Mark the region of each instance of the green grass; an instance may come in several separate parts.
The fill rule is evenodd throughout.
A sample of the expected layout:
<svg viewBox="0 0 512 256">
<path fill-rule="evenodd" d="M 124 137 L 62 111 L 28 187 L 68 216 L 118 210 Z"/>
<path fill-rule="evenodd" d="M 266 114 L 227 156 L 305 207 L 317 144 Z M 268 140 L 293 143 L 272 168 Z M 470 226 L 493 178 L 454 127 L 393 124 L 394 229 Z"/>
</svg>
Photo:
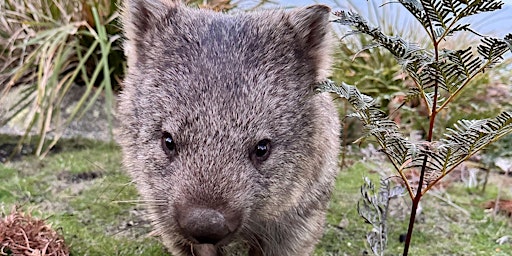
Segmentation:
<svg viewBox="0 0 512 256">
<path fill-rule="evenodd" d="M 23 211 L 30 211 L 35 216 L 44 218 L 63 234 L 71 249 L 71 255 L 167 255 L 164 249 L 156 239 L 147 236 L 151 229 L 144 217 L 144 211 L 135 204 L 122 202 L 137 199 L 137 193 L 129 179 L 121 170 L 121 156 L 119 148 L 115 145 L 83 140 L 67 141 L 58 146 L 58 150 L 42 160 L 32 157 L 24 157 L 22 160 L 0 165 L 0 210 L 7 214 L 14 204 L 21 205 Z M 510 220 L 500 216 L 494 218 L 480 207 L 486 201 L 496 198 L 498 191 L 495 185 L 490 185 L 486 193 L 482 194 L 475 190 L 466 189 L 463 184 L 456 183 L 448 188 L 444 193 L 437 192 L 443 200 L 427 195 L 422 202 L 423 210 L 416 225 L 411 251 L 411 255 L 505 255 L 512 250 L 511 244 L 498 245 L 495 240 L 505 235 L 512 235 Z M 365 242 L 365 234 L 371 227 L 358 216 L 356 205 L 360 197 L 359 187 L 363 182 L 363 176 L 369 176 L 376 184 L 379 178 L 376 169 L 386 168 L 381 164 L 373 164 L 369 161 L 356 161 L 351 166 L 342 170 L 339 175 L 327 217 L 328 224 L 323 238 L 315 251 L 315 255 L 363 255 L 371 253 Z M 405 197 L 392 202 L 394 206 L 388 223 L 390 232 L 387 255 L 400 255 L 404 245 L 398 241 L 399 236 L 406 233 L 410 201 Z M 452 205 L 445 203 L 449 199 L 454 204 L 469 212 L 469 216 Z"/>
<path fill-rule="evenodd" d="M 126 175 L 121 172 L 120 161 L 120 150 L 116 145 L 87 141 L 72 142 L 71 148 L 62 148 L 61 152 L 53 154 L 40 161 L 33 157 L 26 157 L 21 161 L 0 165 L 0 178 L 4 181 L 0 187 L 0 209 L 4 209 L 5 214 L 9 212 L 13 204 L 21 205 L 25 211 L 30 211 L 33 215 L 44 218 L 62 233 L 71 248 L 71 255 L 166 255 L 164 249 L 157 240 L 146 235 L 150 230 L 149 225 L 144 221 L 143 216 L 133 216 L 144 213 L 133 204 L 119 202 L 136 199 L 137 193 Z"/>
<path fill-rule="evenodd" d="M 506 235 L 512 235 L 510 219 L 502 216 L 493 217 L 481 207 L 484 203 L 497 197 L 497 186 L 490 185 L 485 194 L 466 189 L 463 184 L 455 183 L 443 194 L 435 190 L 443 200 L 427 194 L 422 203 L 423 210 L 415 227 L 410 255 L 507 255 L 512 249 L 511 244 L 498 245 L 495 240 Z M 374 182 L 378 184 L 378 175 L 370 170 L 381 167 L 357 161 L 354 165 L 341 171 L 337 181 L 327 218 L 329 225 L 322 240 L 317 248 L 315 255 L 371 255 L 371 251 L 366 244 L 366 233 L 371 229 L 371 225 L 365 223 L 359 216 L 356 209 L 356 204 L 360 197 L 359 186 L 363 183 L 362 176 L 369 176 Z M 391 216 L 388 220 L 388 249 L 386 255 L 401 255 L 404 244 L 399 242 L 399 235 L 406 235 L 410 202 L 408 196 L 395 200 L 391 212 Z M 451 203 L 468 211 L 470 215 L 466 215 L 460 210 L 446 202 L 448 197 Z M 341 221 L 343 227 L 338 227 Z"/>
</svg>

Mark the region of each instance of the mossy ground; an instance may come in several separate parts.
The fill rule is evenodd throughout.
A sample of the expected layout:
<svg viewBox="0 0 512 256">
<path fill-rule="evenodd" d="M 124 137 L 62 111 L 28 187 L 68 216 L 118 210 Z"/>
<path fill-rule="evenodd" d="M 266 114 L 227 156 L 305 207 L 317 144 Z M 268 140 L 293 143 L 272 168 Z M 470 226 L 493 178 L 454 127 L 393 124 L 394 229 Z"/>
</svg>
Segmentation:
<svg viewBox="0 0 512 256">
<path fill-rule="evenodd" d="M 122 170 L 120 150 L 116 145 L 98 142 L 76 140 L 63 142 L 58 150 L 42 160 L 28 156 L 0 165 L 0 212 L 8 213 L 14 205 L 20 206 L 22 211 L 28 211 L 37 216 L 44 218 L 63 234 L 71 249 L 71 255 L 145 255 L 149 256 L 168 255 L 157 239 L 147 236 L 151 229 L 144 218 L 144 211 L 135 203 L 129 202 L 137 199 L 136 190 Z M 423 200 L 421 216 L 416 224 L 410 255 L 509 255 L 512 251 L 511 243 L 500 245 L 496 243 L 497 238 L 512 234 L 510 219 L 501 216 L 493 217 L 482 208 L 484 202 L 497 197 L 497 187 L 491 183 L 484 194 L 474 190 L 466 189 L 462 183 L 456 183 L 449 186 L 443 193 L 437 191 L 435 196 L 427 195 Z M 352 159 L 351 167 L 343 168 L 338 178 L 328 214 L 328 225 L 324 236 L 314 255 L 372 255 L 365 241 L 365 234 L 371 227 L 358 216 L 356 205 L 361 196 L 359 191 L 364 176 L 368 176 L 378 184 L 378 174 L 374 170 L 383 166 Z M 408 220 L 408 198 L 397 199 L 389 220 L 389 230 L 387 255 L 400 255 L 404 244 L 399 242 L 399 236 L 406 233 Z"/>
</svg>

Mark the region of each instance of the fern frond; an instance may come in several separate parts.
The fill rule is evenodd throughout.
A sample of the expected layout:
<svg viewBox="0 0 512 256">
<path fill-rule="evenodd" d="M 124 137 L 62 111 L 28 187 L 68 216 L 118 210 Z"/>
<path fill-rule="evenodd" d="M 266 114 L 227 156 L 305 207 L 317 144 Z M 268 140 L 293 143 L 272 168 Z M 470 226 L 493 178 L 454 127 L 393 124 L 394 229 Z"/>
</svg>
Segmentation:
<svg viewBox="0 0 512 256">
<path fill-rule="evenodd" d="M 502 1 L 492 0 L 458 0 L 458 2 L 465 3 L 467 3 L 467 7 L 460 11 L 462 12 L 457 13 L 457 15 L 463 17 L 467 17 L 476 14 L 485 12 L 489 12 L 501 9 L 504 4 Z"/>
<path fill-rule="evenodd" d="M 406 100 L 409 101 L 415 99 L 417 99 L 422 96 L 421 93 L 421 92 L 418 88 L 414 87 L 412 88 L 410 88 L 406 95 Z"/>
<path fill-rule="evenodd" d="M 318 89 L 324 92 L 332 92 L 347 100 L 355 110 L 354 116 L 358 118 L 362 122 L 367 133 L 366 136 L 374 136 L 381 147 L 383 151 L 406 183 L 406 187 L 411 198 L 413 194 L 413 190 L 405 177 L 402 166 L 407 166 L 407 162 L 413 151 L 411 149 L 412 145 L 403 135 L 400 131 L 398 126 L 393 121 L 389 120 L 386 114 L 375 106 L 376 102 L 373 98 L 360 92 L 356 87 L 343 83 L 338 86 L 334 82 L 329 80 L 319 84 Z"/>
<path fill-rule="evenodd" d="M 420 47 L 416 44 L 408 42 L 397 36 L 388 36 L 383 33 L 380 28 L 370 26 L 367 21 L 362 18 L 359 14 L 348 11 L 342 11 L 344 10 L 333 13 L 339 18 L 333 21 L 334 22 L 354 27 L 357 30 L 350 33 L 363 33 L 369 35 L 377 43 L 371 47 L 378 45 L 384 47 L 394 55 L 398 62 L 407 65 L 410 63 L 417 62 L 421 64 L 427 63 L 431 61 L 432 53 Z"/>
<path fill-rule="evenodd" d="M 455 24 L 463 18 L 480 13 L 494 11 L 502 8 L 504 3 L 500 1 L 494 0 L 442 0 L 443 4 L 442 8 L 449 12 L 451 17 L 450 25 L 448 26 L 447 30 L 443 36 L 439 37 L 441 39 L 448 35 L 452 35 L 458 31 L 468 31 L 480 36 L 482 36 L 473 30 L 469 28 L 469 24 Z"/>
<path fill-rule="evenodd" d="M 450 67 L 445 71 L 449 72 L 453 72 L 456 74 L 460 73 L 464 77 L 469 77 L 476 71 L 477 71 L 480 65 L 479 59 L 474 57 L 472 53 L 471 47 L 466 48 L 468 49 L 463 50 L 449 51 L 445 51 L 445 56 L 441 56 L 447 58 L 451 63 L 455 67 Z"/>
<path fill-rule="evenodd" d="M 512 52 L 512 33 L 507 34 L 504 38 L 504 41 L 507 45 L 510 51 Z"/>
<path fill-rule="evenodd" d="M 352 116 L 356 116 L 362 121 L 368 136 L 374 136 L 388 158 L 406 183 L 406 187 L 412 197 L 414 190 L 405 176 L 404 172 L 409 169 L 421 169 L 424 165 L 426 174 L 422 188 L 422 193 L 424 193 L 462 162 L 487 145 L 512 132 L 512 112 L 503 112 L 495 118 L 479 120 L 459 120 L 453 128 L 449 128 L 443 139 L 432 142 L 424 141 L 413 143 L 404 137 L 396 123 L 388 119 L 387 115 L 375 106 L 375 101 L 369 96 L 360 93 L 356 87 L 343 83 L 338 86 L 333 81 L 325 81 L 318 86 L 321 91 L 336 93 L 349 101 L 356 111 Z"/>
<path fill-rule="evenodd" d="M 423 165 L 426 165 L 424 183 L 422 187 L 422 194 L 425 193 L 441 179 L 455 169 L 461 163 L 486 146 L 496 141 L 500 138 L 512 132 L 512 112 L 504 112 L 494 118 L 479 120 L 459 120 L 453 128 L 449 128 L 443 139 L 436 142 L 420 142 L 416 144 L 410 144 L 409 151 L 416 147 L 416 154 L 407 154 L 406 165 L 401 169 L 421 169 Z M 395 153 L 401 151 L 395 150 Z"/>
<path fill-rule="evenodd" d="M 477 32 L 470 28 L 470 24 L 456 24 L 454 28 L 450 29 L 446 32 L 446 35 L 450 36 L 454 34 L 456 32 L 463 31 L 467 31 L 472 33 L 478 36 L 483 37 L 483 35 Z"/>
<path fill-rule="evenodd" d="M 365 112 L 371 108 L 375 107 L 375 100 L 371 97 L 362 93 L 353 86 L 342 83 L 339 87 L 332 81 L 328 80 L 323 82 L 319 84 L 319 90 L 324 91 L 332 92 L 337 94 L 341 97 L 349 101 L 350 104 L 354 107 L 357 112 L 361 111 Z"/>
<path fill-rule="evenodd" d="M 448 103 L 455 98 L 466 85 L 476 76 L 481 73 L 483 73 L 488 69 L 493 67 L 498 63 L 503 60 L 503 55 L 508 51 L 512 51 L 512 34 L 507 34 L 504 39 L 485 37 L 481 39 L 481 44 L 477 46 L 477 51 L 480 56 L 474 56 L 470 48 L 464 50 L 450 51 L 446 51 L 442 56 L 447 64 L 443 66 L 442 74 L 445 74 L 445 82 L 450 93 L 449 97 L 445 100 L 441 101 L 442 103 L 436 111 L 438 112 L 445 108 Z M 450 76 L 446 74 L 453 74 Z M 452 65 L 448 63 L 454 63 Z"/>
<path fill-rule="evenodd" d="M 507 42 L 501 39 L 486 37 L 481 40 L 483 42 L 477 47 L 478 53 L 490 64 L 484 68 L 490 68 L 503 59 L 503 55 L 510 49 L 510 44 L 507 45 Z"/>
<path fill-rule="evenodd" d="M 432 51 L 422 48 L 417 44 L 408 42 L 397 36 L 388 36 L 383 33 L 380 28 L 370 26 L 367 21 L 362 18 L 359 14 L 341 10 L 334 13 L 338 18 L 332 22 L 334 22 L 354 27 L 356 29 L 349 34 L 362 33 L 371 36 L 375 43 L 363 49 L 380 46 L 386 48 L 395 57 L 397 61 L 407 73 L 409 73 L 423 96 L 425 98 L 428 92 L 424 90 L 432 87 L 433 83 L 427 73 L 417 76 L 414 74 L 421 74 L 420 70 L 428 69 L 428 65 L 432 63 L 434 55 Z M 416 0 L 406 0 L 415 6 L 418 4 Z M 429 113 L 431 110 L 432 105 L 429 105 Z"/>
<path fill-rule="evenodd" d="M 402 4 L 424 27 L 429 27 L 430 24 L 423 5 L 422 5 L 421 1 L 417 0 L 399 0 L 398 2 Z"/>
<path fill-rule="evenodd" d="M 449 9 L 443 7 L 443 1 L 437 0 L 421 0 L 421 5 L 422 3 L 425 13 L 428 18 L 428 22 L 434 27 L 442 29 L 441 33 L 435 33 L 438 34 L 436 37 L 440 36 L 449 25 L 450 21 L 453 21 L 453 16 L 450 15 L 451 13 Z"/>
<path fill-rule="evenodd" d="M 441 41 L 445 36 L 452 35 L 458 31 L 474 31 L 470 29 L 468 24 L 457 24 L 462 18 L 484 12 L 489 12 L 501 9 L 504 3 L 502 1 L 492 0 L 397 0 L 427 29 L 426 31 L 433 40 Z"/>
<path fill-rule="evenodd" d="M 456 90 L 463 81 L 472 76 L 480 67 L 481 63 L 480 59 L 472 55 L 471 47 L 464 50 L 449 51 L 445 50 L 441 57 L 445 60 L 440 70 L 447 88 L 445 89 L 451 93 L 452 93 Z"/>
<path fill-rule="evenodd" d="M 479 120 L 461 120 L 456 123 L 453 128 L 449 128 L 443 139 L 441 139 L 437 148 L 437 158 L 442 159 L 445 163 L 442 169 L 437 170 L 438 174 L 427 188 L 427 190 L 440 179 L 452 171 L 455 167 L 486 146 L 496 141 L 502 137 L 512 132 L 512 111 L 506 111 L 494 118 Z"/>
</svg>

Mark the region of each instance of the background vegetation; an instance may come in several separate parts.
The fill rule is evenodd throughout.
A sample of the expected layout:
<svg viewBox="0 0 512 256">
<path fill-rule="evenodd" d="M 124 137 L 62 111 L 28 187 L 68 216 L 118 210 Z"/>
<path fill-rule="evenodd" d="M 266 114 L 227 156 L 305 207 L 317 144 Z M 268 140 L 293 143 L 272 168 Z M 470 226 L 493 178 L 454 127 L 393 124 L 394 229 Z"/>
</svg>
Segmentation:
<svg viewBox="0 0 512 256">
<path fill-rule="evenodd" d="M 358 118 L 363 124 L 365 133 L 360 140 L 375 139 L 381 150 L 385 154 L 395 170 L 396 175 L 382 177 L 379 191 L 375 190 L 373 183 L 367 179 L 361 189 L 362 199 L 358 204 L 358 212 L 372 227 L 366 238 L 374 254 L 384 256 L 388 237 L 387 219 L 391 201 L 406 191 L 412 201 L 411 210 L 404 248 L 403 255 L 408 255 L 421 199 L 433 188 L 439 184 L 463 162 L 467 160 L 485 147 L 512 132 L 512 111 L 506 109 L 491 118 L 485 118 L 484 114 L 477 111 L 477 120 L 456 119 L 452 127 L 446 127 L 446 121 L 452 113 L 448 111 L 448 106 L 455 105 L 459 95 L 469 87 L 474 86 L 475 79 L 501 62 L 505 54 L 512 52 L 512 32 L 501 38 L 495 38 L 482 35 L 473 29 L 473 23 L 463 19 L 482 13 L 495 11 L 501 9 L 504 3 L 500 1 L 422 0 L 398 1 L 415 19 L 429 41 L 428 46 L 422 46 L 422 42 L 413 41 L 405 35 L 388 35 L 357 13 L 344 10 L 333 13 L 337 18 L 334 22 L 354 28 L 346 35 L 363 34 L 371 40 L 362 50 L 381 48 L 390 53 L 400 66 L 405 82 L 404 95 L 395 103 L 402 103 L 393 112 L 397 111 L 406 104 L 416 99 L 423 104 L 422 109 L 417 109 L 416 113 L 424 117 L 423 127 L 418 138 L 409 138 L 413 129 L 405 130 L 400 118 L 384 110 L 379 101 L 368 95 L 362 94 L 356 87 L 343 83 L 338 86 L 331 82 L 324 83 L 321 87 L 322 91 L 334 92 L 347 100 L 354 109 L 354 113 L 348 116 Z M 451 45 L 455 48 L 446 47 L 454 40 L 453 35 L 464 33 L 480 37 L 477 46 Z M 393 185 L 391 180 L 398 176 L 398 185 Z"/>
<path fill-rule="evenodd" d="M 22 150 L 22 144 L 29 141 L 34 133 L 38 135 L 34 153 L 43 158 L 62 136 L 64 131 L 72 121 L 79 119 L 91 108 L 101 94 L 104 98 L 104 106 L 111 137 L 112 133 L 114 106 L 114 93 L 120 89 L 123 73 L 126 67 L 126 62 L 122 49 L 122 34 L 119 22 L 119 12 L 120 2 L 116 0 L 79 0 L 75 1 L 59 0 L 5 0 L 1 2 L 0 29 L 0 101 L 5 105 L 0 121 L 0 127 L 16 118 L 20 119 L 25 132 L 17 144 L 17 151 Z M 222 11 L 229 11 L 245 1 L 217 0 L 206 1 L 200 0 L 186 0 L 190 5 Z M 63 112 L 62 106 L 65 99 L 77 85 L 86 88 L 72 109 Z M 248 9 L 253 9 L 265 4 L 268 0 L 248 1 L 244 6 Z M 13 101 L 8 101 L 14 95 L 18 97 Z"/>
</svg>

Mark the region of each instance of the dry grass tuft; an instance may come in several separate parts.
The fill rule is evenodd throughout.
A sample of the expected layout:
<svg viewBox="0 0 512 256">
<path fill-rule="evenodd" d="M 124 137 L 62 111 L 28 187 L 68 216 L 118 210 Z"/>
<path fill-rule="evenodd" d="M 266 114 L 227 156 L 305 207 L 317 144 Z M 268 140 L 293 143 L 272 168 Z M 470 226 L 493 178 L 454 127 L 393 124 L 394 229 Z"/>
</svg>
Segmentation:
<svg viewBox="0 0 512 256">
<path fill-rule="evenodd" d="M 20 212 L 15 208 L 14 208 L 11 213 L 4 218 L 0 220 L 0 255 L 6 255 L 45 256 L 60 256 L 69 255 L 69 249 L 65 243 L 63 237 L 42 220 L 34 218 L 29 214 Z"/>
<path fill-rule="evenodd" d="M 494 209 L 495 212 L 499 213 L 512 218 L 512 200 L 502 199 L 498 199 L 500 200 L 495 200 L 489 201 L 484 204 L 484 208 L 487 209 Z"/>
</svg>

